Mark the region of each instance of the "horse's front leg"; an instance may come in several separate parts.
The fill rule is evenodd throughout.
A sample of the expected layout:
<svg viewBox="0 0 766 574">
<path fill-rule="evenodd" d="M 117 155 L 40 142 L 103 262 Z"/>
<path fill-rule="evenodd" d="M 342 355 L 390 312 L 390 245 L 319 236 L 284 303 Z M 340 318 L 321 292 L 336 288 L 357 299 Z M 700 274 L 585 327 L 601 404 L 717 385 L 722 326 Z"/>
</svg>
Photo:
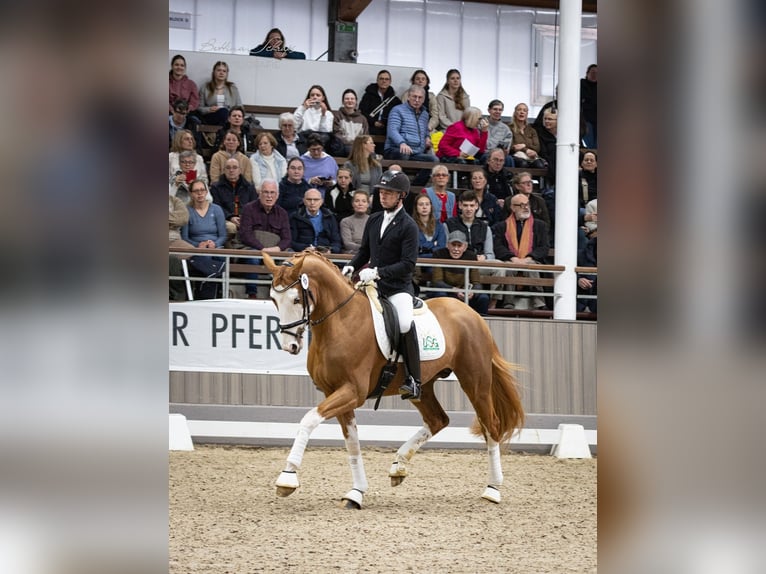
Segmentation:
<svg viewBox="0 0 766 574">
<path fill-rule="evenodd" d="M 338 416 L 344 436 L 345 441 L 348 454 L 352 477 L 352 488 L 343 498 L 345 508 L 350 509 L 361 509 L 364 495 L 368 489 L 368 485 L 362 457 L 361 449 L 355 417 L 353 412 L 349 415 L 342 415 Z"/>
<path fill-rule="evenodd" d="M 291 494 L 298 488 L 299 484 L 297 472 L 301 465 L 302 460 L 310 435 L 316 427 L 326 419 L 319 414 L 318 406 L 306 413 L 300 422 L 298 431 L 287 460 L 286 468 L 280 474 L 276 482 L 277 492 L 278 496 L 285 497 Z"/>
</svg>

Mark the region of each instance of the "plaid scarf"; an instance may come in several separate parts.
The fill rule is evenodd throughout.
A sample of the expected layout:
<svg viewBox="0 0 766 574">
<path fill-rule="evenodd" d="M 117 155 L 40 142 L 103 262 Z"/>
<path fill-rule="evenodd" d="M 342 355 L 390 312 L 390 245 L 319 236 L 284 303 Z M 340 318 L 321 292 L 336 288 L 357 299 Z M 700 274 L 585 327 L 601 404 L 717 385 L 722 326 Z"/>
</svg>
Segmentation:
<svg viewBox="0 0 766 574">
<path fill-rule="evenodd" d="M 513 215 L 507 218 L 506 231 L 505 235 L 509 248 L 515 257 L 522 258 L 528 257 L 532 250 L 533 242 L 533 226 L 534 218 L 531 212 L 529 217 L 526 221 L 523 228 L 521 236 L 521 240 L 519 243 L 516 224 L 516 217 Z"/>
</svg>

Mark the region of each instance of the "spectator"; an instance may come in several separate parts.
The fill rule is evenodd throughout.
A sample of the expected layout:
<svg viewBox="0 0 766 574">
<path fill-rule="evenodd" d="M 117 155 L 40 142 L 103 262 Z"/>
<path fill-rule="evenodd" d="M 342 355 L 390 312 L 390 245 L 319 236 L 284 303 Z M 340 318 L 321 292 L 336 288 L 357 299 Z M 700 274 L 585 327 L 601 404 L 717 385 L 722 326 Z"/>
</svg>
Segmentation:
<svg viewBox="0 0 766 574">
<path fill-rule="evenodd" d="M 423 258 L 431 258 L 435 250 L 446 247 L 446 235 L 444 227 L 441 223 L 437 223 L 434 213 L 433 205 L 429 196 L 424 194 L 419 194 L 416 199 L 412 216 L 418 227 L 419 233 L 419 250 L 418 257 Z"/>
<path fill-rule="evenodd" d="M 513 137 L 511 148 L 516 167 L 535 168 L 545 168 L 545 162 L 539 157 L 540 145 L 538 135 L 534 128 L 527 123 L 528 111 L 528 106 L 523 103 L 518 103 L 514 110 L 513 119 L 510 127 Z"/>
<path fill-rule="evenodd" d="M 234 131 L 240 137 L 241 143 L 241 147 L 240 151 L 249 156 L 255 148 L 253 141 L 253 124 L 245 119 L 245 111 L 243 106 L 239 105 L 235 105 L 230 108 L 227 122 L 217 133 L 214 147 L 219 150 L 225 135 L 228 131 Z"/>
<path fill-rule="evenodd" d="M 186 203 L 177 197 L 169 195 L 169 247 L 183 249 L 197 247 L 181 239 L 181 228 L 189 223 L 189 211 Z M 182 258 L 186 258 L 188 256 L 178 255 Z"/>
<path fill-rule="evenodd" d="M 481 163 L 486 164 L 489 156 L 489 152 L 496 148 L 501 148 L 505 153 L 505 167 L 514 167 L 513 157 L 508 154 L 513 137 L 509 127 L 502 121 L 502 114 L 504 110 L 504 105 L 502 101 L 495 99 L 490 102 L 488 106 L 488 121 L 489 125 L 488 132 L 488 136 L 486 148 L 487 152 L 481 157 Z"/>
<path fill-rule="evenodd" d="M 496 196 L 489 191 L 484 169 L 478 168 L 471 172 L 470 189 L 475 195 L 478 203 L 478 208 L 476 214 L 477 218 L 486 222 L 490 227 L 505 218 L 502 209 L 503 202 L 500 202 Z M 460 209 L 460 197 L 458 200 L 458 209 Z"/>
<path fill-rule="evenodd" d="M 268 178 L 261 181 L 261 189 L 257 199 L 248 203 L 243 207 L 239 235 L 240 242 L 248 248 L 262 251 L 273 252 L 286 251 L 291 248 L 292 239 L 288 213 L 277 204 L 279 194 L 277 180 Z M 246 275 L 252 282 L 246 284 L 246 293 L 249 298 L 257 298 L 257 286 L 254 282 L 258 277 L 257 273 Z M 263 262 L 259 259 L 245 258 L 245 262 L 255 265 L 259 265 Z"/>
<path fill-rule="evenodd" d="M 439 161 L 431 151 L 431 140 L 428 130 L 429 113 L 422 109 L 425 93 L 422 87 L 412 86 L 408 92 L 408 101 L 393 108 L 389 116 L 386 138 L 384 148 L 384 155 L 386 159 L 419 161 L 435 163 Z M 412 185 L 422 185 L 428 181 L 428 170 L 420 170 Z"/>
<path fill-rule="evenodd" d="M 339 224 L 341 220 L 352 215 L 355 211 L 353 205 L 353 193 L 352 176 L 350 170 L 345 168 L 339 168 L 337 172 L 337 184 L 325 193 L 325 204 L 328 209 L 334 213 Z"/>
<path fill-rule="evenodd" d="M 178 54 L 173 57 L 171 61 L 171 68 L 169 72 L 169 112 L 172 114 L 176 106 L 177 100 L 184 100 L 187 105 L 187 111 L 191 113 L 196 111 L 199 105 L 199 101 L 198 88 L 195 82 L 188 78 L 186 74 L 186 60 L 182 55 Z"/>
<path fill-rule="evenodd" d="M 307 149 L 305 138 L 295 130 L 295 119 L 292 113 L 286 112 L 279 115 L 279 126 L 280 132 L 276 137 L 277 142 L 276 149 L 286 160 L 296 157 L 300 157 Z"/>
<path fill-rule="evenodd" d="M 469 107 L 464 111 L 460 120 L 450 125 L 446 130 L 439 143 L 437 155 L 444 163 L 476 163 L 476 159 L 484 154 L 487 142 L 489 122 L 481 116 L 479 108 Z M 468 144 L 478 149 L 469 153 L 464 147 Z"/>
<path fill-rule="evenodd" d="M 583 215 L 585 206 L 589 201 L 597 198 L 597 154 L 592 151 L 586 151 L 582 157 L 579 176 L 580 182 L 579 188 L 580 192 L 579 196 L 580 214 Z"/>
<path fill-rule="evenodd" d="M 416 85 L 423 88 L 425 95 L 425 100 L 422 107 L 429 112 L 429 132 L 432 133 L 438 128 L 439 122 L 439 110 L 437 98 L 430 90 L 430 78 L 424 70 L 418 69 L 412 75 L 410 79 L 410 85 Z M 400 97 L 401 102 L 407 101 L 407 89 Z"/>
<path fill-rule="evenodd" d="M 518 194 L 511 197 L 510 204 L 512 213 L 507 219 L 496 224 L 492 229 L 496 259 L 503 261 L 520 264 L 543 264 L 548 256 L 549 244 L 547 224 L 543 221 L 535 219 L 530 209 L 530 201 L 525 194 Z M 541 309 L 546 307 L 545 302 L 538 296 L 529 297 L 525 296 L 509 295 L 504 308 L 526 309 L 530 308 Z M 529 277 L 539 278 L 539 273 L 530 271 L 517 271 L 511 275 L 523 275 Z M 539 287 L 530 287 L 530 291 L 540 292 Z M 525 287 L 516 285 L 516 291 L 523 291 Z"/>
<path fill-rule="evenodd" d="M 196 117 L 189 116 L 188 109 L 188 101 L 181 99 L 174 101 L 169 120 L 169 142 L 171 146 L 178 132 L 185 130 L 191 132 L 195 139 L 195 147 L 201 150 L 201 140 L 198 135 L 198 129 L 199 121 Z"/>
<path fill-rule="evenodd" d="M 598 218 L 597 199 L 593 199 L 586 204 L 583 219 L 583 225 L 586 235 L 598 230 Z"/>
<path fill-rule="evenodd" d="M 196 162 L 194 169 L 197 174 L 197 178 L 203 180 L 207 185 L 208 181 L 208 176 L 203 157 L 196 152 L 194 134 L 189 130 L 183 129 L 177 131 L 172 143 L 169 155 L 169 177 L 173 177 L 181 169 L 179 163 L 179 154 L 184 151 L 191 151 L 195 153 Z"/>
<path fill-rule="evenodd" d="M 443 223 L 449 218 L 457 215 L 457 211 L 456 198 L 454 193 L 446 188 L 449 181 L 449 172 L 446 166 L 442 165 L 436 165 L 431 169 L 432 186 L 428 187 L 423 190 L 429 197 L 433 206 L 436 219 L 439 223 Z"/>
<path fill-rule="evenodd" d="M 233 106 L 242 104 L 237 85 L 228 79 L 229 68 L 226 62 L 218 61 L 213 66 L 211 78 L 200 91 L 199 96 L 200 103 L 199 108 L 203 124 L 224 125 L 228 119 L 229 109 Z"/>
<path fill-rule="evenodd" d="M 323 146 L 329 141 L 329 135 L 333 130 L 333 123 L 334 119 L 330 104 L 326 96 L 324 88 L 319 85 L 312 85 L 310 88 L 304 101 L 293 113 L 297 131 L 304 132 L 307 137 L 310 133 L 319 132 L 324 136 Z"/>
<path fill-rule="evenodd" d="M 479 270 L 475 267 L 469 271 L 468 299 L 466 302 L 465 279 L 465 270 L 458 268 L 451 268 L 436 266 L 432 268 L 432 287 L 444 289 L 443 291 L 433 293 L 433 297 L 452 297 L 460 299 L 481 315 L 488 315 L 489 295 L 485 293 L 474 293 L 472 289 L 481 289 Z M 477 255 L 474 251 L 468 248 L 468 244 L 465 234 L 460 231 L 454 231 L 449 234 L 447 241 L 447 247 L 439 249 L 434 252 L 434 258 L 441 259 L 449 259 L 465 261 L 477 261 Z"/>
<path fill-rule="evenodd" d="M 368 134 L 369 132 L 367 120 L 363 114 L 357 110 L 357 97 L 356 92 L 352 89 L 347 89 L 343 92 L 342 99 L 342 107 L 337 111 L 333 112 L 334 119 L 333 124 L 333 131 L 336 141 L 342 146 L 342 150 L 339 146 L 340 155 L 346 158 L 350 154 L 354 140 L 359 136 Z"/>
<path fill-rule="evenodd" d="M 455 69 L 450 69 L 446 75 L 446 82 L 437 97 L 439 112 L 439 130 L 445 130 L 451 125 L 461 119 L 463 111 L 470 107 L 470 97 L 465 91 L 462 85 L 460 72 Z"/>
<path fill-rule="evenodd" d="M 302 159 L 298 157 L 294 157 L 287 161 L 287 172 L 280 182 L 278 204 L 287 211 L 290 216 L 303 204 L 303 198 L 305 193 L 310 187 L 309 183 L 305 180 L 304 175 L 305 166 Z"/>
<path fill-rule="evenodd" d="M 305 192 L 303 200 L 304 205 L 290 216 L 290 221 L 292 241 L 292 246 L 295 251 L 301 251 L 309 246 L 313 246 L 321 251 L 336 253 L 341 253 L 341 240 L 337 220 L 330 210 L 323 207 L 323 198 L 319 189 L 311 188 Z"/>
<path fill-rule="evenodd" d="M 387 70 L 382 70 L 378 72 L 376 83 L 372 83 L 367 86 L 361 102 L 359 106 L 360 112 L 365 115 L 368 125 L 369 133 L 373 135 L 387 135 L 387 129 L 389 116 L 392 109 L 402 103 L 400 99 L 396 96 L 391 84 L 391 73 Z"/>
<path fill-rule="evenodd" d="M 511 194 L 512 196 L 512 188 L 509 174 L 505 171 L 504 167 L 507 163 L 506 152 L 499 148 L 489 149 L 487 163 L 485 167 L 485 174 L 487 179 L 489 191 L 497 197 L 501 208 Z"/>
<path fill-rule="evenodd" d="M 169 194 L 180 198 L 185 204 L 190 200 L 190 186 L 193 181 L 200 179 L 196 170 L 197 160 L 197 153 L 189 149 L 178 153 L 179 170 L 170 175 L 169 188 Z"/>
<path fill-rule="evenodd" d="M 458 201 L 459 215 L 450 218 L 443 224 L 446 236 L 449 236 L 452 232 L 459 231 L 463 233 L 467 240 L 470 248 L 476 255 L 478 261 L 495 261 L 493 237 L 490 225 L 485 221 L 477 217 L 480 204 L 476 194 L 471 190 L 465 190 Z M 486 274 L 498 277 L 505 277 L 505 271 L 501 269 L 486 269 Z M 494 294 L 490 303 L 488 296 L 488 304 L 491 308 L 495 308 L 500 296 Z M 491 289 L 496 290 L 498 285 L 492 284 Z"/>
<path fill-rule="evenodd" d="M 558 103 L 557 99 L 558 93 L 558 86 L 555 86 L 555 92 L 554 99 L 550 101 L 543 105 L 538 114 L 534 122 L 533 121 L 533 126 L 538 133 L 539 134 L 543 127 L 543 123 L 544 113 L 546 110 L 550 110 L 557 114 L 558 107 Z"/>
<path fill-rule="evenodd" d="M 353 213 L 340 221 L 340 232 L 343 246 L 342 253 L 356 254 L 360 249 L 364 229 L 369 218 L 369 196 L 367 192 L 360 190 L 354 190 L 352 197 L 352 203 Z"/>
<path fill-rule="evenodd" d="M 224 136 L 220 149 L 211 157 L 210 164 L 210 174 L 212 181 L 217 182 L 223 173 L 226 162 L 231 158 L 236 159 L 239 164 L 241 172 L 247 181 L 253 182 L 253 173 L 250 161 L 247 156 L 240 151 L 242 141 L 237 133 L 230 129 Z"/>
<path fill-rule="evenodd" d="M 594 228 L 588 232 L 585 247 L 578 252 L 578 266 L 585 267 L 597 267 L 597 228 Z M 585 295 L 597 295 L 597 275 L 591 274 L 578 274 L 577 284 L 578 288 L 578 294 Z M 577 298 L 577 311 L 581 312 L 590 311 L 597 314 L 597 299 L 583 299 Z M 594 199 L 592 203 L 597 202 Z"/>
<path fill-rule="evenodd" d="M 286 175 L 287 171 L 287 162 L 283 156 L 276 150 L 277 141 L 271 133 L 265 131 L 258 134 L 255 138 L 255 145 L 257 150 L 250 158 L 249 162 L 252 173 L 252 180 L 257 191 L 260 192 L 261 182 L 267 179 L 272 179 L 278 181 Z"/>
<path fill-rule="evenodd" d="M 352 185 L 355 190 L 361 190 L 371 193 L 374 185 L 379 182 L 382 175 L 382 167 L 375 154 L 375 143 L 370 135 L 366 135 L 355 138 L 349 159 L 343 167 L 349 169 L 352 175 Z"/>
<path fill-rule="evenodd" d="M 325 197 L 327 191 L 335 185 L 335 179 L 337 174 L 338 166 L 334 158 L 325 153 L 322 141 L 316 134 L 311 134 L 307 140 L 308 148 L 306 153 L 301 158 L 303 161 L 305 172 L 304 176 L 311 186 L 318 188 Z"/>
<path fill-rule="evenodd" d="M 586 130 L 583 142 L 586 148 L 597 149 L 597 77 L 598 65 L 592 64 L 587 68 L 585 77 L 580 80 L 581 115 L 584 121 Z"/>
<path fill-rule="evenodd" d="M 191 183 L 191 200 L 188 208 L 189 218 L 188 223 L 181 228 L 181 236 L 183 240 L 201 249 L 217 249 L 222 248 L 227 238 L 224 215 L 220 206 L 212 203 L 207 199 L 209 192 L 204 182 L 197 180 Z M 209 278 L 219 276 L 224 264 L 223 258 L 219 257 L 199 256 L 195 255 L 189 259 L 192 275 Z M 201 299 L 208 299 L 217 297 L 219 284 L 215 282 L 203 282 L 196 285 L 197 297 Z"/>
<path fill-rule="evenodd" d="M 555 186 L 556 154 L 557 130 L 557 112 L 552 109 L 544 111 L 543 118 L 543 127 L 538 133 L 540 144 L 540 156 L 545 159 L 548 165 L 548 173 L 546 177 L 550 188 Z"/>
<path fill-rule="evenodd" d="M 552 223 L 550 212 L 544 199 L 539 194 L 533 193 L 533 182 L 532 177 L 529 172 L 517 172 L 512 179 L 512 183 L 514 195 L 521 194 L 525 196 L 529 201 L 531 213 L 537 221 L 544 221 L 550 230 Z M 504 211 L 506 218 L 512 211 L 507 204 Z"/>
<path fill-rule="evenodd" d="M 274 58 L 279 60 L 284 59 L 306 59 L 306 54 L 302 52 L 296 51 L 288 47 L 283 34 L 279 28 L 271 28 L 267 33 L 262 43 L 250 50 L 249 55 L 254 56 Z"/>
<path fill-rule="evenodd" d="M 224 163 L 224 173 L 211 187 L 211 192 L 214 202 L 222 207 L 226 223 L 226 230 L 230 238 L 234 238 L 234 244 L 238 244 L 237 233 L 240 226 L 241 209 L 248 203 L 256 198 L 256 192 L 254 186 L 244 178 L 238 159 L 230 158 Z"/>
</svg>

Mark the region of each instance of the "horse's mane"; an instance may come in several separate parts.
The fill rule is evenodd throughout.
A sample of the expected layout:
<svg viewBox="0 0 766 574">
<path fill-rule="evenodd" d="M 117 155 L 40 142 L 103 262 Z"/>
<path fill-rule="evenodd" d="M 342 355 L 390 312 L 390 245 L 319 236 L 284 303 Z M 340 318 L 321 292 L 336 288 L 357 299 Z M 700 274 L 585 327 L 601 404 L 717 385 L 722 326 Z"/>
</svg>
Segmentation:
<svg viewBox="0 0 766 574">
<path fill-rule="evenodd" d="M 313 260 L 320 261 L 327 266 L 329 271 L 337 275 L 341 275 L 347 282 L 351 282 L 348 279 L 342 276 L 337 266 L 320 252 L 311 247 L 309 247 L 294 255 L 290 259 L 285 261 L 274 273 L 274 283 L 294 281 L 302 269 L 307 257 L 309 257 Z M 288 261 L 291 264 L 287 265 Z"/>
</svg>

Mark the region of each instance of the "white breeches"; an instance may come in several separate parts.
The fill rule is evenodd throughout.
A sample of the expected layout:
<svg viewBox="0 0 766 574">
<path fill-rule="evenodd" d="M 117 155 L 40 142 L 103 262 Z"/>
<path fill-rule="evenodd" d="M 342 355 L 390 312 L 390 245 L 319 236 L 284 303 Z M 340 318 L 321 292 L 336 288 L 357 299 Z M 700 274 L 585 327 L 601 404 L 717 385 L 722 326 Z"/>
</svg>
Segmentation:
<svg viewBox="0 0 766 574">
<path fill-rule="evenodd" d="M 399 324 L 400 332 L 405 333 L 410 330 L 413 319 L 413 304 L 412 295 L 405 292 L 400 292 L 388 297 L 389 300 L 395 308 Z"/>
</svg>

